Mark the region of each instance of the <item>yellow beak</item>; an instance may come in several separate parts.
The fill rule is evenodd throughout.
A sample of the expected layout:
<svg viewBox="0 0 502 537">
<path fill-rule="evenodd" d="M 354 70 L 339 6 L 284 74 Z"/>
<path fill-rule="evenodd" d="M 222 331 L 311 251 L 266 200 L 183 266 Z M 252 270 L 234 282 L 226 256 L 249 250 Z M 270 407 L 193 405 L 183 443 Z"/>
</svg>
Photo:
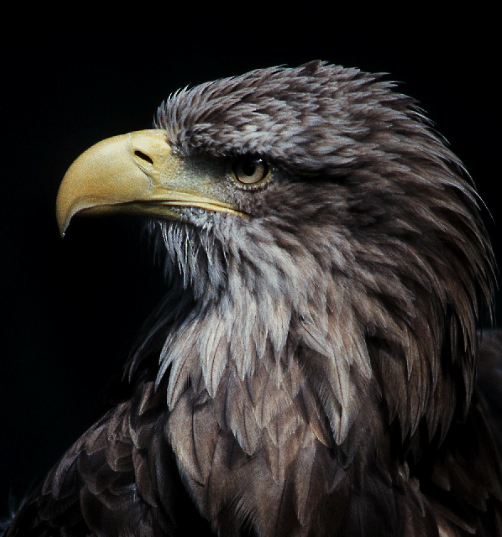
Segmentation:
<svg viewBox="0 0 502 537">
<path fill-rule="evenodd" d="M 105 214 L 109 213 L 142 214 L 166 218 L 178 218 L 178 214 L 172 208 L 184 206 L 199 207 L 209 210 L 242 215 L 239 211 L 209 193 L 208 184 L 212 181 L 206 172 L 203 180 L 187 167 L 185 161 L 173 153 L 164 130 L 144 130 L 110 138 L 96 144 L 82 154 L 70 167 L 64 177 L 58 193 L 56 208 L 57 219 L 61 235 L 64 236 L 72 217 L 78 213 L 87 214 Z"/>
</svg>

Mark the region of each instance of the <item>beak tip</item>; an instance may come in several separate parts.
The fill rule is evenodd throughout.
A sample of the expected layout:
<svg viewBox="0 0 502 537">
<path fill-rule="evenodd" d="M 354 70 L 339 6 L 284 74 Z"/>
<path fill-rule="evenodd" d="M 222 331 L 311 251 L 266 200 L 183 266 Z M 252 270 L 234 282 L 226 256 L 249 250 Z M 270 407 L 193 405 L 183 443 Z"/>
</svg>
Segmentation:
<svg viewBox="0 0 502 537">
<path fill-rule="evenodd" d="M 75 212 L 76 211 L 62 210 L 62 209 L 59 203 L 59 198 L 56 207 L 56 219 L 60 236 L 64 239 L 71 220 Z"/>
<path fill-rule="evenodd" d="M 58 210 L 57 213 L 56 217 L 59 233 L 62 239 L 63 237 L 64 239 L 69 223 L 69 222 L 66 218 L 62 218 Z"/>
</svg>

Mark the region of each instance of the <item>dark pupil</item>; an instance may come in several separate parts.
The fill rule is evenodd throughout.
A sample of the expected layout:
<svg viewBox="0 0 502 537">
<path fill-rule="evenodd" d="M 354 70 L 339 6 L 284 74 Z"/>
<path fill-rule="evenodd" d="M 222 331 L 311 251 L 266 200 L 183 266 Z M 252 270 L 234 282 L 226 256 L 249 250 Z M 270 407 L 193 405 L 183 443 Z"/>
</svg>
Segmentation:
<svg viewBox="0 0 502 537">
<path fill-rule="evenodd" d="M 243 174 L 247 176 L 253 176 L 256 172 L 257 166 L 259 161 L 255 160 L 244 160 L 241 165 L 241 169 Z"/>
</svg>

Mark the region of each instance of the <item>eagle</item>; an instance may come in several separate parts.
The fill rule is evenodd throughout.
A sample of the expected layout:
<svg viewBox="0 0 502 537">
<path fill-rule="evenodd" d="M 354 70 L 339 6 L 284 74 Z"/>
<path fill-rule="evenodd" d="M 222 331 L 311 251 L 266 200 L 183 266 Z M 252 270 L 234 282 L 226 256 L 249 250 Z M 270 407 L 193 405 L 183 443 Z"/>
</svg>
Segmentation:
<svg viewBox="0 0 502 537">
<path fill-rule="evenodd" d="M 225 537 L 457 537 L 502 535 L 502 447 L 501 442 L 502 334 L 494 329 L 480 330 L 493 316 L 496 262 L 482 217 L 483 205 L 468 173 L 414 99 L 399 92 L 388 77 L 317 60 L 295 67 L 270 67 L 181 89 L 161 103 L 152 129 L 116 136 L 93 145 L 70 166 L 57 193 L 57 220 L 63 236 L 75 215 L 140 215 L 150 235 L 165 278 L 166 290 L 125 363 L 119 391 L 92 426 L 70 447 L 41 483 L 25 499 L 5 531 L 6 537 L 144 537 L 210 535 Z"/>
</svg>

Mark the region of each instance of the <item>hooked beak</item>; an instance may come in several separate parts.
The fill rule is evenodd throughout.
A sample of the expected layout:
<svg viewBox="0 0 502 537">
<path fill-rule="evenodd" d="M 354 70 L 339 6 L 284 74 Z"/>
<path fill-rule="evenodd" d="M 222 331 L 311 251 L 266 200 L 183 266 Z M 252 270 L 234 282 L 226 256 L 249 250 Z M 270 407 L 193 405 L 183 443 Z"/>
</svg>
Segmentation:
<svg viewBox="0 0 502 537">
<path fill-rule="evenodd" d="M 134 215 L 139 214 L 174 219 L 180 218 L 174 207 L 197 207 L 212 211 L 222 212 L 244 216 L 241 212 L 207 192 L 207 181 L 200 181 L 187 171 L 182 158 L 173 153 L 172 148 L 167 139 L 166 130 L 153 129 L 134 132 L 110 138 L 96 144 L 80 155 L 70 167 L 64 177 L 58 193 L 56 208 L 57 219 L 61 235 L 64 236 L 72 217 L 78 214 L 104 214 L 117 213 Z"/>
</svg>

